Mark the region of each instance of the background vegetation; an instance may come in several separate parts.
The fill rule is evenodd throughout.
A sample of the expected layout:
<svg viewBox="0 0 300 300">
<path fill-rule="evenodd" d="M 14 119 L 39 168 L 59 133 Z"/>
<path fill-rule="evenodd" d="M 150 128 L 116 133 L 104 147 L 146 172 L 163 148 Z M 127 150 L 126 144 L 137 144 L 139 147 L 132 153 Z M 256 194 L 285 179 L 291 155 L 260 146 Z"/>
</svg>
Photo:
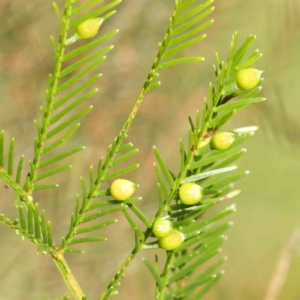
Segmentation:
<svg viewBox="0 0 300 300">
<path fill-rule="evenodd" d="M 239 163 L 242 169 L 251 169 L 250 177 L 236 184 L 244 191 L 236 200 L 238 211 L 231 218 L 236 224 L 228 233 L 229 240 L 222 251 L 230 258 L 225 266 L 226 274 L 205 299 L 212 300 L 262 299 L 275 266 L 278 255 L 295 228 L 300 226 L 300 189 L 299 178 L 300 172 L 299 147 L 300 141 L 299 100 L 300 2 L 293 0 L 255 0 L 251 1 L 235 0 L 215 0 L 215 24 L 207 29 L 208 36 L 198 48 L 193 47 L 194 54 L 206 56 L 206 62 L 199 64 L 189 64 L 171 69 L 163 73 L 163 87 L 148 94 L 130 131 L 130 138 L 139 150 L 140 169 L 130 178 L 140 184 L 140 193 L 145 199 L 139 203 L 141 208 L 151 218 L 157 206 L 156 181 L 152 165 L 154 161 L 151 147 L 154 143 L 169 160 L 169 167 L 175 162 L 174 169 L 178 166 L 177 140 L 186 134 L 187 116 L 200 107 L 209 82 L 213 77 L 214 54 L 216 49 L 225 60 L 232 33 L 238 29 L 241 39 L 252 33 L 257 35 L 256 45 L 265 54 L 256 67 L 264 70 L 264 95 L 269 101 L 252 106 L 236 116 L 228 129 L 257 124 L 261 130 L 247 145 L 248 153 Z M 122 29 L 114 41 L 116 47 L 100 70 L 104 75 L 99 84 L 100 92 L 93 98 L 94 110 L 84 119 L 79 134 L 72 137 L 71 143 L 85 145 L 88 149 L 72 158 L 73 169 L 65 176 L 57 180 L 62 188 L 42 194 L 40 204 L 48 211 L 48 216 L 53 222 L 54 239 L 59 240 L 69 227 L 69 218 L 63 219 L 72 212 L 74 206 L 73 185 L 78 186 L 80 175 L 85 175 L 86 166 L 95 163 L 93 158 L 104 152 L 107 146 L 118 132 L 134 102 L 157 51 L 157 43 L 163 38 L 174 3 L 170 0 L 127 0 L 118 7 L 118 14 L 103 26 L 104 30 L 116 27 Z M 44 102 L 48 74 L 52 67 L 52 56 L 49 35 L 58 33 L 58 25 L 50 1 L 26 0 L 0 0 L 0 129 L 5 128 L 8 136 L 14 136 L 17 142 L 16 155 L 24 154 L 28 161 L 32 156 L 31 152 L 35 130 L 32 120 L 39 117 L 38 107 Z M 1 247 L 0 290 L 0 299 L 48 299 L 61 296 L 67 291 L 64 283 L 49 256 L 36 256 L 33 245 L 27 242 L 21 243 L 19 238 L 3 226 L 0 230 Z M 85 255 L 69 254 L 69 260 L 77 278 L 87 292 L 87 296 L 94 299 L 106 285 L 132 247 L 132 231 L 120 213 L 118 224 L 107 229 L 112 236 L 109 241 L 100 245 L 85 244 Z M 141 262 L 141 253 L 127 272 L 116 299 L 138 299 L 149 300 L 154 298 L 154 284 L 150 275 Z M 300 258 L 295 251 L 287 282 L 281 292 L 279 300 L 295 300 L 300 298 L 299 280 Z M 12 218 L 16 212 L 11 209 L 11 191 L 0 185 L 0 211 Z M 55 227 L 53 216 L 58 219 Z M 58 4 L 63 5 L 64 0 L 59 0 Z"/>
</svg>

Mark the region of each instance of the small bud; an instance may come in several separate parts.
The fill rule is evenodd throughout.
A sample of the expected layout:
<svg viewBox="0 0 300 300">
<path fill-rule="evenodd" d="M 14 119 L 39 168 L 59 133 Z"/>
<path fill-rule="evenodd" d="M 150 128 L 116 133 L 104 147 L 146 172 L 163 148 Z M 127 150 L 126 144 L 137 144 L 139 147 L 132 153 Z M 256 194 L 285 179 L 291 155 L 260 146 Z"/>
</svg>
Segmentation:
<svg viewBox="0 0 300 300">
<path fill-rule="evenodd" d="M 168 220 L 165 220 L 161 219 L 157 221 L 156 221 L 153 226 L 153 231 L 154 235 L 158 238 L 166 237 L 170 232 L 172 229 L 172 222 Z"/>
<path fill-rule="evenodd" d="M 211 140 L 211 147 L 216 150 L 225 150 L 229 148 L 231 146 L 235 139 L 235 137 L 234 133 L 228 132 L 221 132 L 214 135 Z"/>
<path fill-rule="evenodd" d="M 135 191 L 137 187 L 137 185 L 130 181 L 122 179 L 116 179 L 111 185 L 110 189 L 110 193 L 116 200 L 123 201 L 129 198 Z"/>
<path fill-rule="evenodd" d="M 177 248 L 182 244 L 183 240 L 183 236 L 179 231 L 175 230 L 171 230 L 169 234 L 165 237 L 163 237 L 159 239 L 159 243 L 160 247 L 168 251 L 169 251 L 173 250 Z"/>
<path fill-rule="evenodd" d="M 256 87 L 259 83 L 262 72 L 262 71 L 252 68 L 249 68 L 239 71 L 236 77 L 236 82 L 239 88 L 246 91 L 250 90 Z"/>
<path fill-rule="evenodd" d="M 192 205 L 197 203 L 202 199 L 203 195 L 202 187 L 197 184 L 193 183 L 186 183 L 182 185 L 179 190 L 179 195 L 181 202 L 187 205 Z"/>
<path fill-rule="evenodd" d="M 94 19 L 89 19 L 83 22 L 76 28 L 76 32 L 78 36 L 82 39 L 86 39 L 91 38 L 97 35 L 99 29 L 103 21 L 102 19 L 92 18 Z"/>
</svg>

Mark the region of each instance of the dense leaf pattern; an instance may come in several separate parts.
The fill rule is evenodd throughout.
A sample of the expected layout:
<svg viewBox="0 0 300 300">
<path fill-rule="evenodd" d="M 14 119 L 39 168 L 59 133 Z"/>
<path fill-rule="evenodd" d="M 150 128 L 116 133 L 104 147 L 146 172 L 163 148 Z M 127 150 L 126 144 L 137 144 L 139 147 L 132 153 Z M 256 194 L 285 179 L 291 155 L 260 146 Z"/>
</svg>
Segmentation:
<svg viewBox="0 0 300 300">
<path fill-rule="evenodd" d="M 0 132 L 0 176 L 15 192 L 15 203 L 20 218 L 13 221 L 1 214 L 0 222 L 38 246 L 38 253 L 51 254 L 68 287 L 76 299 L 87 299 L 64 259 L 64 252 L 81 253 L 80 244 L 105 241 L 106 237 L 98 235 L 98 231 L 117 222 L 113 215 L 121 211 L 136 235 L 134 248 L 99 299 L 103 300 L 118 293 L 117 288 L 126 269 L 139 251 L 161 248 L 174 250 L 166 251 L 165 268 L 160 270 L 157 255 L 154 266 L 148 259 L 142 259 L 156 282 L 156 300 L 183 299 L 200 300 L 223 275 L 218 269 L 226 260 L 226 256 L 204 267 L 203 265 L 220 253 L 222 244 L 227 238 L 223 235 L 233 224 L 223 219 L 235 211 L 235 205 L 231 204 L 226 208 L 207 217 L 205 213 L 219 203 L 237 196 L 241 191 L 233 189 L 235 182 L 245 177 L 250 171 L 234 171 L 238 168 L 234 164 L 247 150 L 238 147 L 255 134 L 256 127 L 239 128 L 229 131 L 235 140 L 227 150 L 215 150 L 210 143 L 211 137 L 223 127 L 230 118 L 246 106 L 266 100 L 256 95 L 261 91 L 261 85 L 246 92 L 240 89 L 236 83 L 236 74 L 251 65 L 262 56 L 257 50 L 245 59 L 246 54 L 255 37 L 251 36 L 237 49 L 237 33 L 233 36 L 227 61 L 223 63 L 217 53 L 217 64 L 214 68 L 216 84 L 210 84 L 208 96 L 203 102 L 202 115 L 197 110 L 195 119 L 189 118 L 189 140 L 187 146 L 180 140 L 180 167 L 177 175 L 170 169 L 157 148 L 152 147 L 157 163 L 154 167 L 157 179 L 159 209 L 151 221 L 135 204 L 143 198 L 134 195 L 123 201 L 113 199 L 109 186 L 112 181 L 137 169 L 139 165 L 130 160 L 139 152 L 131 143 L 125 143 L 128 131 L 146 93 L 160 86 L 159 71 L 183 63 L 204 61 L 202 56 L 185 56 L 186 50 L 204 39 L 206 35 L 201 32 L 212 24 L 214 20 L 204 21 L 213 11 L 212 0 L 199 4 L 194 0 L 177 0 L 164 40 L 160 43 L 157 55 L 136 102 L 119 134 L 108 147 L 105 156 L 99 159 L 97 168 L 90 167 L 88 179 L 80 178 L 81 192 L 76 195 L 74 212 L 71 216 L 70 227 L 59 247 L 53 242 L 51 221 L 47 221 L 45 211 L 39 209 L 33 198 L 34 192 L 57 187 L 55 183 L 38 183 L 43 180 L 70 169 L 72 165 L 61 165 L 62 160 L 81 151 L 85 147 L 77 147 L 63 151 L 59 154 L 52 153 L 74 134 L 80 125 L 78 121 L 92 109 L 86 102 L 98 91 L 93 86 L 103 76 L 94 72 L 114 47 L 103 45 L 116 35 L 118 29 L 103 34 L 101 24 L 115 14 L 115 8 L 122 0 L 93 0 L 86 1 L 82 4 L 77 0 L 67 0 L 62 14 L 57 5 L 53 3 L 61 28 L 58 44 L 51 36 L 54 54 L 54 68 L 49 77 L 45 108 L 41 108 L 42 122 L 34 121 L 37 131 L 37 137 L 34 142 L 34 158 L 29 163 L 30 171 L 22 181 L 24 156 L 20 158 L 18 164 L 14 163 L 15 142 L 12 137 L 6 153 L 4 130 Z M 180 241 L 174 248 L 163 247 L 152 232 L 153 224 L 162 218 L 171 221 L 172 231 L 177 233 Z M 182 184 L 192 182 L 200 185 L 204 197 L 193 205 L 187 205 L 180 201 L 179 189 Z M 75 28 L 90 19 L 96 20 L 100 27 L 99 36 L 89 41 L 81 42 L 84 38 Z M 142 230 L 140 222 L 147 228 Z M 60 299 L 70 299 L 66 296 Z"/>
</svg>

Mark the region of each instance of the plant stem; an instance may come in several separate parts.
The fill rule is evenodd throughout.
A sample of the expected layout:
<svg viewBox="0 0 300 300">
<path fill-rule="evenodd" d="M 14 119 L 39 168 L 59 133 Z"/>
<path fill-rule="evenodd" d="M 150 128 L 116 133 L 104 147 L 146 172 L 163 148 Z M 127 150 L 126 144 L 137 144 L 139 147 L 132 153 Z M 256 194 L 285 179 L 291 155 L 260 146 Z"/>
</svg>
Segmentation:
<svg viewBox="0 0 300 300">
<path fill-rule="evenodd" d="M 286 245 L 282 250 L 279 258 L 273 275 L 269 283 L 264 300 L 274 300 L 278 298 L 284 284 L 286 280 L 291 263 L 292 255 L 294 250 L 299 243 L 300 239 L 300 228 L 297 228 L 293 233 Z"/>
<path fill-rule="evenodd" d="M 76 300 L 81 300 L 84 296 L 84 294 L 82 290 L 71 271 L 63 255 L 61 254 L 58 255 L 54 257 L 53 255 L 53 260 L 55 263 L 63 278 L 69 289 L 72 293 Z"/>
<path fill-rule="evenodd" d="M 168 197 L 165 202 L 162 209 L 158 211 L 153 220 L 152 224 L 154 224 L 157 220 L 161 218 L 167 207 L 174 197 L 175 193 L 179 187 L 180 183 L 186 175 L 189 168 L 190 163 L 194 160 L 195 155 L 193 150 L 190 149 L 185 165 L 184 169 L 180 172 L 176 179 L 172 188 L 168 195 Z M 113 289 L 120 280 L 126 269 L 129 266 L 132 259 L 142 248 L 135 248 L 128 257 L 125 261 L 116 275 L 111 281 L 105 291 L 99 299 L 100 300 L 104 300 L 108 298 Z M 214 108 L 218 105 L 219 101 L 214 101 L 212 106 L 209 111 L 207 119 L 202 126 L 200 139 L 205 136 L 208 130 L 208 125 L 213 116 Z M 174 252 L 172 252 L 168 258 L 166 262 L 164 273 L 163 275 L 164 279 L 164 286 L 162 290 L 159 295 L 159 300 L 164 300 L 164 294 L 165 286 L 167 282 L 167 278 L 169 270 L 168 266 L 170 259 L 174 260 Z M 151 233 L 151 228 L 147 228 L 144 233 L 145 237 L 145 242 Z M 128 122 L 124 125 L 123 129 L 125 130 L 129 128 L 131 121 L 129 116 Z M 221 88 L 219 86 L 215 97 L 218 99 Z M 137 110 L 139 103 L 134 106 L 133 112 L 135 112 L 135 107 Z M 135 254 L 132 256 L 133 252 Z M 140 96 L 142 96 L 142 92 Z"/>
<path fill-rule="evenodd" d="M 158 294 L 159 297 L 158 300 L 164 300 L 165 296 L 165 290 L 168 282 L 168 278 L 170 270 L 170 266 L 172 263 L 174 259 L 175 255 L 174 251 L 170 252 L 168 252 L 168 257 L 166 261 L 164 270 L 162 276 L 162 281 L 163 285 L 161 289 Z"/>
<path fill-rule="evenodd" d="M 139 249 L 134 249 L 125 260 L 122 265 L 120 269 L 113 278 L 110 283 L 102 294 L 98 300 L 104 300 L 108 298 L 113 290 L 118 284 L 123 276 L 127 268 L 136 255 L 138 253 Z"/>
<path fill-rule="evenodd" d="M 98 185 L 95 189 L 96 192 L 99 189 L 100 185 L 110 166 L 110 163 L 114 158 L 124 139 L 125 139 L 133 120 L 138 110 L 151 83 L 156 75 L 156 71 L 160 63 L 162 57 L 169 43 L 171 37 L 172 29 L 174 26 L 176 17 L 177 17 L 175 10 L 172 18 L 171 18 L 169 26 L 167 32 L 163 41 L 159 48 L 156 58 L 149 73 L 142 89 L 134 105 L 134 106 L 120 132 L 117 138 L 117 145 L 115 149 L 112 153 L 109 161 L 106 166 L 108 166 L 102 171 L 101 178 Z M 116 274 L 112 279 L 107 287 L 103 293 L 98 300 L 104 300 L 108 298 L 113 290 L 113 289 L 120 281 L 127 268 L 130 264 L 135 255 L 142 249 L 135 246 L 135 247 L 124 262 L 119 270 Z M 151 233 L 151 229 L 150 231 L 148 227 L 144 233 L 146 239 Z M 94 193 L 92 193 L 92 196 L 89 203 L 93 200 Z"/>
<path fill-rule="evenodd" d="M 57 93 L 58 82 L 63 60 L 66 44 L 68 29 L 71 16 L 72 4 L 72 0 L 66 0 L 65 11 L 63 19 L 61 23 L 61 30 L 58 48 L 55 54 L 55 61 L 54 70 L 52 75 L 50 75 L 50 81 L 49 86 L 47 91 L 46 102 L 46 107 L 45 112 L 43 112 L 42 122 L 43 122 L 40 132 L 39 138 L 34 146 L 36 150 L 35 151 L 30 179 L 28 186 L 26 188 L 27 192 L 31 194 L 34 189 L 34 186 L 41 158 L 43 151 L 44 144 L 47 138 L 47 133 L 50 122 L 51 114 L 53 107 L 54 99 Z"/>
<path fill-rule="evenodd" d="M 6 182 L 8 186 L 9 186 L 19 194 L 21 199 L 25 200 L 24 203 L 24 204 L 27 208 L 27 203 L 29 199 L 27 194 L 15 180 L 7 173 L 4 169 L 0 168 L 0 179 L 3 178 Z"/>
</svg>

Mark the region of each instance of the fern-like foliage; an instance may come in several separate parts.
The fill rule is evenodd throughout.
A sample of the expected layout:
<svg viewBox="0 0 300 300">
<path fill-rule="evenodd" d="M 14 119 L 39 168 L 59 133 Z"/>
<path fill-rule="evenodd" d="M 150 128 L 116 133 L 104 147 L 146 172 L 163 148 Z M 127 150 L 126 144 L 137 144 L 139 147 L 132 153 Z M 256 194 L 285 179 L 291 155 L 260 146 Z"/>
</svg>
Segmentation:
<svg viewBox="0 0 300 300">
<path fill-rule="evenodd" d="M 53 156 L 53 150 L 59 147 L 72 136 L 79 126 L 78 121 L 91 110 L 91 106 L 81 107 L 98 91 L 92 87 L 103 75 L 91 73 L 105 60 L 107 52 L 112 50 L 113 46 L 102 46 L 109 41 L 119 30 L 114 30 L 104 34 L 101 26 L 99 35 L 91 40 L 81 42 L 76 30 L 77 26 L 89 19 L 96 18 L 101 24 L 116 13 L 113 9 L 121 2 L 120 0 L 110 1 L 103 5 L 102 0 L 92 0 L 82 4 L 78 1 L 66 0 L 63 15 L 60 11 L 56 3 L 53 4 L 60 23 L 60 36 L 56 46 L 55 37 L 51 37 L 54 54 L 54 66 L 53 73 L 49 75 L 49 82 L 46 94 L 46 105 L 41 110 L 42 118 L 41 122 L 34 121 L 38 135 L 34 143 L 34 160 L 29 161 L 30 171 L 27 175 L 23 186 L 21 185 L 24 156 L 20 157 L 15 178 L 13 178 L 14 172 L 14 154 L 15 142 L 12 138 L 9 147 L 7 165 L 5 161 L 6 154 L 5 149 L 5 133 L 1 130 L 0 137 L 0 177 L 6 181 L 7 185 L 15 190 L 15 204 L 20 214 L 21 228 L 17 223 L 12 223 L 3 216 L 3 223 L 14 224 L 12 228 L 21 233 L 23 237 L 30 240 L 39 245 L 39 248 L 45 248 L 47 253 L 53 248 L 52 238 L 46 238 L 47 233 L 51 228 L 51 224 L 45 221 L 45 211 L 39 217 L 38 206 L 33 204 L 32 192 L 57 187 L 55 183 L 38 184 L 43 180 L 71 168 L 71 165 L 60 165 L 62 160 L 84 149 L 84 147 L 77 147 Z M 36 225 L 36 231 L 41 225 L 45 234 L 42 236 L 31 230 L 32 223 Z M 100 237 L 87 239 L 91 241 L 99 241 L 104 239 Z M 121 156 L 119 159 L 110 163 L 115 164 L 125 159 Z M 72 240 L 72 243 L 83 242 L 82 239 Z M 88 197 L 83 192 L 83 202 Z M 86 190 L 84 181 L 82 181 L 83 190 Z M 84 202 L 81 211 L 86 211 Z M 37 216 L 32 222 L 32 215 Z M 111 223 L 107 222 L 103 227 Z M 24 221 L 28 219 L 28 224 Z M 51 240 L 50 244 L 46 243 Z"/>
<path fill-rule="evenodd" d="M 213 12 L 214 7 L 210 7 L 214 0 L 209 0 L 200 5 L 196 4 L 195 0 L 191 1 L 177 0 L 175 3 L 175 7 L 173 15 L 170 19 L 170 24 L 165 37 L 162 43 L 159 43 L 159 52 L 146 81 L 144 87 L 148 91 L 157 88 L 161 83 L 158 79 L 159 76 L 158 71 L 183 63 L 194 62 L 200 62 L 204 60 L 204 57 L 196 56 L 186 56 L 181 54 L 188 48 L 197 44 L 205 38 L 207 34 L 200 34 L 213 23 L 213 19 L 203 23 L 203 20 Z"/>
<path fill-rule="evenodd" d="M 117 212 L 122 212 L 135 233 L 135 247 L 98 300 L 104 300 L 115 294 L 126 269 L 139 251 L 159 248 L 159 243 L 152 232 L 155 222 L 162 218 L 171 220 L 174 228 L 180 231 L 184 241 L 177 249 L 165 252 L 167 257 L 163 271 L 160 270 L 157 255 L 155 265 L 144 258 L 144 262 L 156 281 L 156 300 L 185 299 L 197 300 L 202 298 L 224 273 L 217 270 L 227 258 L 223 257 L 203 270 L 198 268 L 218 254 L 225 239 L 224 233 L 233 225 L 223 219 L 235 211 L 236 206 L 232 205 L 206 218 L 205 213 L 219 203 L 234 197 L 241 191 L 233 189 L 234 183 L 247 175 L 248 171 L 236 172 L 237 166 L 231 165 L 247 151 L 239 145 L 255 134 L 256 127 L 237 128 L 231 131 L 235 138 L 233 144 L 225 151 L 213 150 L 210 145 L 210 139 L 235 113 L 251 104 L 266 100 L 257 96 L 261 89 L 261 85 L 247 92 L 240 89 L 236 83 L 237 72 L 252 65 L 262 55 L 256 50 L 248 58 L 244 57 L 255 37 L 251 36 L 237 49 L 237 34 L 233 35 L 227 62 L 222 62 L 217 53 L 217 64 L 214 68 L 216 79 L 216 85 L 210 84 L 208 98 L 204 99 L 202 115 L 197 111 L 195 119 L 189 118 L 189 141 L 187 146 L 180 140 L 181 165 L 177 176 L 170 169 L 155 146 L 153 150 L 157 163 L 154 167 L 158 182 L 159 208 L 153 220 L 149 220 L 135 204 L 142 198 L 135 195 L 121 202 L 114 199 L 108 187 L 113 180 L 125 176 L 140 166 L 131 160 L 138 151 L 131 142 L 125 142 L 130 127 L 146 93 L 160 86 L 158 79 L 161 70 L 183 63 L 204 61 L 202 56 L 185 56 L 185 50 L 206 38 L 202 31 L 212 24 L 213 20 L 203 21 L 213 11 L 212 0 L 199 4 L 194 0 L 175 0 L 175 7 L 167 32 L 135 104 L 119 134 L 108 147 L 105 155 L 99 159 L 97 168 L 89 167 L 89 179 L 80 178 L 81 190 L 76 196 L 75 210 L 71 216 L 70 227 L 60 246 L 56 246 L 52 237 L 51 221 L 46 221 L 45 211 L 40 212 L 38 204 L 34 204 L 33 192 L 58 187 L 54 182 L 38 183 L 71 168 L 70 164 L 62 166 L 61 161 L 85 148 L 77 147 L 53 156 L 53 151 L 62 145 L 79 127 L 78 121 L 92 109 L 85 103 L 98 91 L 92 87 L 102 75 L 92 73 L 105 59 L 112 46 L 104 46 L 119 30 L 103 33 L 101 26 L 99 36 L 85 42 L 77 30 L 79 25 L 90 19 L 95 19 L 101 25 L 115 13 L 114 9 L 122 0 L 110 0 L 103 4 L 103 0 L 89 0 L 82 4 L 77 0 L 66 0 L 64 12 L 60 11 L 57 4 L 53 4 L 61 26 L 59 41 L 51 37 L 54 54 L 54 69 L 49 78 L 45 107 L 41 108 L 41 122 L 35 121 L 37 136 L 34 142 L 34 158 L 29 163 L 30 171 L 22 181 L 23 155 L 16 168 L 14 161 L 15 140 L 11 140 L 6 154 L 4 130 L 0 132 L 0 176 L 15 192 L 15 204 L 19 213 L 19 219 L 12 221 L 0 214 L 0 222 L 25 238 L 38 245 L 38 253 L 50 253 L 75 299 L 87 299 L 64 259 L 64 252 L 83 253 L 78 244 L 105 241 L 105 237 L 98 235 L 97 231 L 118 221 L 112 215 Z M 204 198 L 196 205 L 184 205 L 179 198 L 179 187 L 188 182 L 198 183 L 203 189 Z M 146 226 L 144 232 L 138 223 L 137 218 Z"/>
<path fill-rule="evenodd" d="M 178 176 L 172 175 L 157 149 L 153 148 L 157 163 L 155 170 L 158 178 L 159 210 L 154 221 L 164 216 L 173 222 L 173 227 L 181 232 L 184 237 L 184 242 L 179 247 L 172 251 L 167 251 L 167 259 L 164 269 L 161 275 L 158 266 L 154 266 L 147 260 L 143 260 L 156 281 L 156 299 L 186 299 L 197 300 L 202 298 L 224 273 L 217 271 L 218 267 L 227 259 L 224 257 L 199 272 L 199 268 L 205 263 L 218 254 L 225 239 L 224 233 L 233 224 L 222 220 L 235 211 L 235 205 L 231 205 L 209 217 L 202 217 L 205 213 L 219 203 L 234 197 L 239 194 L 239 190 L 233 190 L 234 183 L 247 175 L 249 171 L 244 171 L 228 175 L 237 169 L 232 164 L 245 153 L 246 149 L 237 147 L 252 136 L 257 128 L 253 127 L 241 128 L 231 131 L 235 136 L 235 140 L 228 150 L 222 151 L 212 149 L 209 142 L 210 137 L 225 124 L 228 119 L 241 109 L 253 103 L 266 100 L 255 95 L 261 90 L 260 86 L 248 92 L 242 91 L 235 82 L 237 72 L 252 65 L 261 55 L 257 50 L 246 59 L 242 60 L 255 37 L 250 36 L 240 48 L 236 49 L 237 34 L 233 34 L 228 60 L 224 64 L 217 55 L 218 65 L 214 67 L 216 78 L 216 86 L 210 85 L 208 100 L 204 100 L 204 107 L 201 120 L 198 111 L 194 121 L 190 117 L 189 144 L 186 150 L 182 141 L 180 142 L 181 166 Z M 179 199 L 178 190 L 181 184 L 192 182 L 200 184 L 203 188 L 204 197 L 199 204 L 191 205 L 182 204 Z M 156 241 L 144 245 L 145 249 L 160 247 Z"/>
<path fill-rule="evenodd" d="M 26 209 L 21 205 L 18 207 L 19 211 L 19 219 L 12 221 L 4 216 L 2 213 L 0 216 L 0 222 L 11 229 L 15 230 L 16 234 L 21 235 L 23 240 L 27 239 L 38 245 L 37 253 L 41 253 L 45 254 L 49 253 L 53 255 L 56 253 L 55 247 L 53 242 L 52 233 L 52 229 L 51 222 L 46 220 L 46 216 L 44 210 L 40 213 L 38 204 L 33 205 L 31 202 L 29 202 Z"/>
<path fill-rule="evenodd" d="M 78 242 L 76 241 L 85 242 L 94 241 L 94 239 L 89 237 L 77 239 L 72 239 L 76 235 L 96 230 L 112 224 L 117 221 L 113 219 L 108 222 L 100 222 L 96 225 L 88 227 L 79 228 L 81 225 L 118 211 L 123 211 L 129 223 L 136 232 L 137 247 L 141 246 L 145 237 L 142 231 L 126 210 L 129 208 L 147 227 L 151 227 L 151 223 L 143 213 L 135 206 L 134 202 L 142 198 L 135 197 L 122 203 L 111 199 L 109 189 L 101 190 L 100 188 L 103 182 L 111 181 L 132 171 L 138 168 L 138 164 L 133 164 L 115 171 L 111 171 L 112 166 L 118 168 L 118 164 L 123 163 L 135 155 L 138 151 L 137 149 L 129 150 L 134 146 L 130 143 L 124 144 L 127 133 L 137 111 L 146 93 L 151 90 L 161 85 L 158 79 L 158 71 L 177 64 L 188 62 L 203 61 L 203 57 L 186 57 L 176 58 L 176 55 L 180 55 L 182 51 L 204 39 L 206 35 L 199 35 L 200 32 L 212 24 L 212 21 L 202 23 L 203 19 L 213 11 L 213 8 L 208 8 L 213 1 L 210 0 L 201 5 L 194 6 L 194 1 L 183 2 L 181 1 L 176 1 L 174 13 L 170 21 L 169 27 L 163 42 L 159 44 L 159 51 L 145 82 L 144 86 L 132 111 L 118 136 L 108 148 L 105 158 L 101 158 L 99 162 L 96 179 L 94 177 L 92 167 L 90 170 L 89 187 L 89 191 L 87 192 L 85 181 L 81 178 L 82 188 L 82 200 L 79 204 L 79 197 L 77 194 L 77 202 L 74 214 L 71 218 L 70 229 L 63 241 L 62 249 L 66 251 L 77 251 L 67 246 Z M 109 197 L 103 198 L 99 202 L 93 203 L 94 197 Z M 89 215 L 90 210 L 101 209 L 96 213 Z M 192 26 L 194 29 L 190 30 Z"/>
<path fill-rule="evenodd" d="M 7 184 L 16 191 L 15 202 L 18 207 L 18 199 L 24 201 L 26 206 L 28 201 L 32 201 L 32 192 L 58 187 L 55 183 L 39 183 L 52 176 L 70 169 L 72 165 L 61 165 L 62 160 L 84 149 L 84 147 L 76 147 L 53 156 L 53 150 L 59 147 L 74 134 L 80 125 L 78 121 L 91 110 L 92 106 L 81 107 L 98 91 L 93 86 L 103 75 L 91 73 L 106 59 L 105 54 L 112 50 L 113 46 L 105 46 L 101 45 L 109 41 L 119 30 L 113 30 L 105 35 L 101 27 L 99 36 L 90 41 L 82 43 L 75 30 L 79 24 L 91 18 L 97 18 L 101 24 L 115 13 L 114 9 L 121 1 L 111 1 L 101 6 L 102 0 L 91 1 L 81 4 L 77 1 L 67 0 L 65 6 L 63 15 L 55 2 L 54 7 L 60 22 L 60 35 L 57 45 L 55 39 L 51 36 L 54 54 L 54 70 L 49 76 L 49 82 L 46 94 L 46 105 L 41 110 L 42 118 L 41 122 L 34 120 L 38 134 L 34 142 L 34 155 L 33 160 L 29 161 L 30 171 L 27 175 L 22 186 L 21 179 L 24 157 L 20 158 L 17 170 L 16 179 L 12 178 L 14 165 L 14 140 L 11 141 L 7 169 L 4 165 L 4 131 L 0 136 L 0 166 L 1 175 L 6 180 Z"/>
<path fill-rule="evenodd" d="M 112 9 L 122 1 L 110 1 L 106 4 L 101 6 L 102 0 L 92 1 L 82 4 L 77 1 L 68 0 L 65 7 L 64 14 L 60 13 L 58 6 L 54 2 L 54 7 L 57 13 L 61 27 L 60 37 L 57 46 L 54 37 L 51 37 L 54 53 L 54 68 L 53 72 L 49 77 L 49 84 L 46 95 L 46 106 L 41 109 L 42 118 L 41 122 L 35 121 L 38 135 L 35 140 L 34 147 L 35 151 L 33 160 L 29 162 L 30 166 L 30 172 L 25 180 L 24 188 L 29 195 L 34 191 L 57 187 L 57 184 L 50 183 L 44 184 L 38 184 L 43 180 L 48 178 L 56 174 L 71 169 L 70 165 L 56 165 L 64 159 L 84 149 L 84 147 L 77 147 L 66 151 L 53 157 L 48 156 L 55 149 L 64 143 L 78 128 L 80 124 L 75 122 L 77 122 L 92 109 L 92 106 L 86 106 L 86 102 L 98 91 L 92 86 L 103 75 L 91 73 L 106 59 L 105 54 L 112 50 L 114 46 L 109 46 L 103 47 L 102 44 L 110 40 L 119 30 L 114 30 L 106 34 L 102 33 L 102 28 L 100 28 L 99 37 L 95 37 L 92 41 L 81 43 L 78 36 L 74 31 L 81 23 L 91 18 L 99 18 L 102 23 L 116 12 Z M 91 13 L 89 9 L 93 9 Z"/>
</svg>

